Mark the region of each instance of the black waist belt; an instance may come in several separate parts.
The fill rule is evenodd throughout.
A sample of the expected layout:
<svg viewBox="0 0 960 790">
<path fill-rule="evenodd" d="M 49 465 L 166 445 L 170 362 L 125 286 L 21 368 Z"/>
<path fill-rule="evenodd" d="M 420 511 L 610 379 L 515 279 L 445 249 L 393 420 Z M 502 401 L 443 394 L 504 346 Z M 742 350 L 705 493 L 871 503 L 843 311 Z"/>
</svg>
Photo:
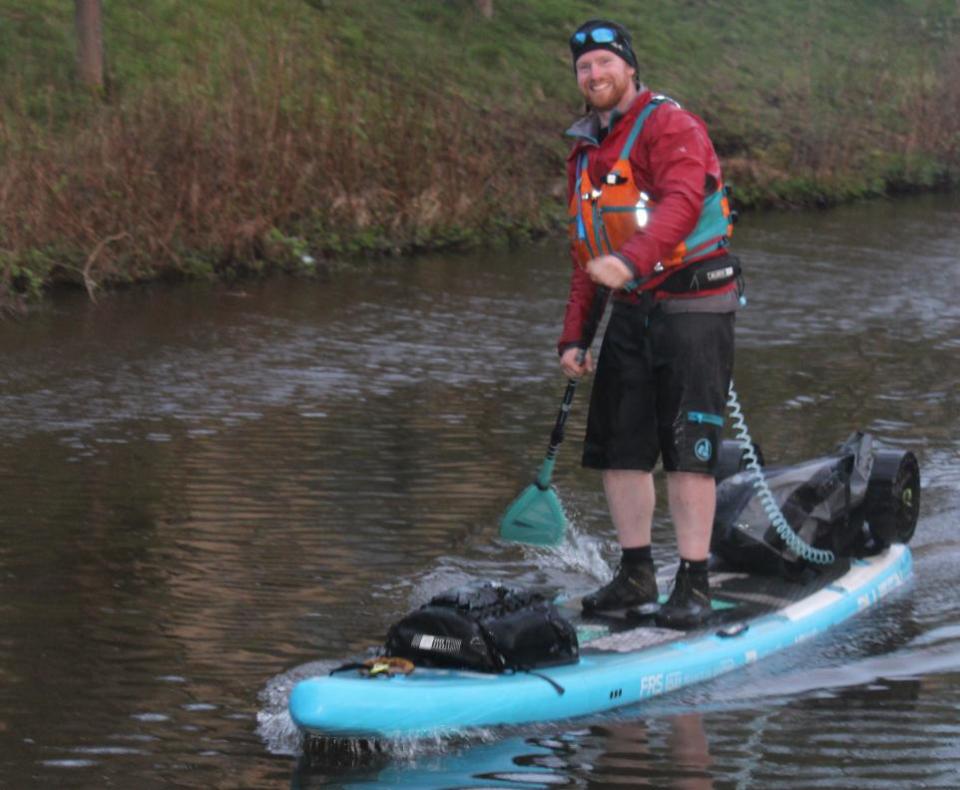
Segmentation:
<svg viewBox="0 0 960 790">
<path fill-rule="evenodd" d="M 738 279 L 741 274 L 741 268 L 739 260 L 736 256 L 729 254 L 689 264 L 673 274 L 658 286 L 656 290 L 671 293 L 687 293 L 708 290 L 714 290 Z"/>
</svg>

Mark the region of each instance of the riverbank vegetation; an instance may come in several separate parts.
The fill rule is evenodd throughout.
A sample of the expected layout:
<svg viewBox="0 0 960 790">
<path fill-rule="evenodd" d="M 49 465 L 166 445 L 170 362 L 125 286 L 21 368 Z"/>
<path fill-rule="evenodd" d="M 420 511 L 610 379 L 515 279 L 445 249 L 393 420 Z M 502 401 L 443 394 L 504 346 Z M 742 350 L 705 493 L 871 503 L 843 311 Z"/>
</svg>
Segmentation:
<svg viewBox="0 0 960 790">
<path fill-rule="evenodd" d="M 706 118 L 741 207 L 823 205 L 868 196 L 951 186 L 960 174 L 960 14 L 954 0 L 855 0 L 842 4 L 806 0 L 689 0 L 685 2 L 548 0 L 526 3 L 466 0 L 156 0 L 104 4 L 106 82 L 102 92 L 85 87 L 75 74 L 72 12 L 60 0 L 0 1 L 0 300 L 8 305 L 57 283 L 77 283 L 93 294 L 103 285 L 171 277 L 210 277 L 280 268 L 309 272 L 331 259 L 490 242 L 561 230 L 565 142 L 560 133 L 580 109 L 566 46 L 568 33 L 583 19 L 604 14 L 633 29 L 644 81 Z"/>
</svg>

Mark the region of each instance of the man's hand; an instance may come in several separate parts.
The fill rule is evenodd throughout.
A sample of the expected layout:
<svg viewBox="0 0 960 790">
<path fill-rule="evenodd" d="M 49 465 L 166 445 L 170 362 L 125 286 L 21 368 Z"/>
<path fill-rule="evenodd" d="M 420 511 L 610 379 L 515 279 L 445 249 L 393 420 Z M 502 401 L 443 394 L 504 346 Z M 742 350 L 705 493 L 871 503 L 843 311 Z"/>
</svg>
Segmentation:
<svg viewBox="0 0 960 790">
<path fill-rule="evenodd" d="M 603 255 L 589 261 L 586 265 L 586 272 L 594 283 L 616 290 L 621 289 L 633 279 L 633 274 L 625 263 L 619 258 L 613 255 Z"/>
<path fill-rule="evenodd" d="M 560 359 L 560 365 L 565 375 L 569 378 L 578 379 L 587 373 L 593 371 L 594 367 L 591 355 L 589 351 L 587 351 L 582 364 L 578 364 L 577 359 L 581 349 L 574 347 L 569 347 L 562 355 Z"/>
</svg>

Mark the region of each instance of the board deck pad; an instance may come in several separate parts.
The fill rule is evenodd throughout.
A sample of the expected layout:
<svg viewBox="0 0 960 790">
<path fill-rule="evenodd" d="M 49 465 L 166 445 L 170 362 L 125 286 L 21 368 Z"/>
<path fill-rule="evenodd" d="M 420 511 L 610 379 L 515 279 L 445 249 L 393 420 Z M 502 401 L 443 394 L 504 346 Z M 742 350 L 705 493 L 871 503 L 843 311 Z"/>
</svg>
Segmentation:
<svg viewBox="0 0 960 790">
<path fill-rule="evenodd" d="M 658 605 L 587 613 L 583 612 L 581 606 L 582 596 L 557 599 L 561 614 L 575 624 L 581 651 L 632 650 L 685 638 L 692 633 L 707 633 L 721 630 L 733 624 L 746 623 L 762 615 L 778 611 L 827 587 L 849 570 L 849 562 L 839 562 L 826 569 L 807 569 L 802 577 L 792 579 L 727 571 L 712 571 L 710 576 L 712 616 L 704 627 L 691 632 L 656 627 L 654 619 Z M 659 604 L 665 603 L 672 585 L 674 568 L 668 568 L 658 576 Z"/>
</svg>

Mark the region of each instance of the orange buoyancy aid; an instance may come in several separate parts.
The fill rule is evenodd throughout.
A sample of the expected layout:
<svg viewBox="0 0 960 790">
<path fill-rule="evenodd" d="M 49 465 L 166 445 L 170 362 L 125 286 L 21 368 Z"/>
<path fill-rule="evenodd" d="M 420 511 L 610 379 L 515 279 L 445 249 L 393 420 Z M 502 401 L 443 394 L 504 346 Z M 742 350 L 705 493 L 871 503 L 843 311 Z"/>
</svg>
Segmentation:
<svg viewBox="0 0 960 790">
<path fill-rule="evenodd" d="M 569 232 L 577 260 L 582 267 L 591 259 L 618 251 L 627 240 L 646 225 L 656 202 L 636 185 L 629 159 L 633 147 L 649 115 L 662 103 L 671 100 L 663 96 L 655 96 L 638 116 L 616 162 L 600 184 L 594 185 L 590 177 L 587 152 L 583 150 L 579 155 L 576 181 L 569 208 Z M 733 230 L 727 189 L 719 183 L 716 189 L 705 197 L 697 224 L 692 232 L 655 266 L 654 273 L 667 275 L 678 268 L 705 258 L 728 243 Z"/>
</svg>

